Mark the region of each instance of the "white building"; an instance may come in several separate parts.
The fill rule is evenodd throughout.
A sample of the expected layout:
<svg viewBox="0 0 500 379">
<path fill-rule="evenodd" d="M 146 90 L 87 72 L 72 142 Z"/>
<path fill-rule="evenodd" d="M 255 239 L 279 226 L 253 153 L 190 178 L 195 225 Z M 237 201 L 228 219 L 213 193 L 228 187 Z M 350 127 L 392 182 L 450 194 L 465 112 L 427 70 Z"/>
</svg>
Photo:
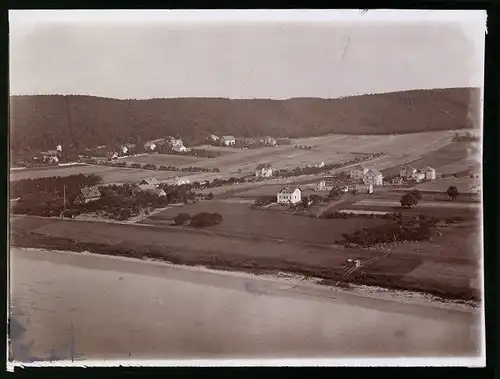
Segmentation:
<svg viewBox="0 0 500 379">
<path fill-rule="evenodd" d="M 435 169 L 429 166 L 428 166 L 424 168 L 423 172 L 425 175 L 425 179 L 430 180 L 435 180 L 436 178 L 436 173 Z"/>
<path fill-rule="evenodd" d="M 128 147 L 126 146 L 121 146 L 121 148 L 122 154 L 126 154 L 128 151 Z"/>
<path fill-rule="evenodd" d="M 144 147 L 145 150 L 154 151 L 156 148 L 157 147 L 155 143 L 153 142 L 149 142 L 145 144 Z"/>
<path fill-rule="evenodd" d="M 172 150 L 178 152 L 187 152 L 188 150 L 189 149 L 182 145 L 180 146 L 177 145 L 172 147 Z"/>
<path fill-rule="evenodd" d="M 418 182 L 419 182 L 425 179 L 426 177 L 425 173 L 423 172 L 415 172 L 412 177 L 412 179 Z"/>
<path fill-rule="evenodd" d="M 234 137 L 232 136 L 223 136 L 221 139 L 223 145 L 228 146 L 234 146 L 236 141 Z"/>
<path fill-rule="evenodd" d="M 266 145 L 275 146 L 277 144 L 277 140 L 275 138 L 271 137 L 266 137 L 264 141 L 264 142 Z"/>
<path fill-rule="evenodd" d="M 182 178 L 183 177 L 176 177 L 174 180 L 174 185 L 181 186 L 179 185 L 190 184 L 190 180 Z"/>
<path fill-rule="evenodd" d="M 217 135 L 213 134 L 210 134 L 209 138 L 213 141 L 218 141 L 220 139 Z"/>
<path fill-rule="evenodd" d="M 280 204 L 296 204 L 300 202 L 301 200 L 301 190 L 297 187 L 285 187 L 277 193 L 277 203 Z"/>
<path fill-rule="evenodd" d="M 256 167 L 255 172 L 255 176 L 258 177 L 272 177 L 273 173 L 271 165 L 267 164 L 260 164 Z"/>
<path fill-rule="evenodd" d="M 323 168 L 325 166 L 325 162 L 323 160 L 318 166 L 319 168 Z"/>
<path fill-rule="evenodd" d="M 60 144 L 59 143 L 56 147 L 56 151 L 58 152 L 62 152 L 62 145 Z"/>
<path fill-rule="evenodd" d="M 383 185 L 383 176 L 382 174 L 379 170 L 371 168 L 363 176 L 363 181 L 365 185 L 372 185 L 379 186 Z"/>
<path fill-rule="evenodd" d="M 351 179 L 357 180 L 359 179 L 363 179 L 363 176 L 367 173 L 369 169 L 366 167 L 362 165 L 352 168 L 349 172 L 349 175 Z"/>
</svg>

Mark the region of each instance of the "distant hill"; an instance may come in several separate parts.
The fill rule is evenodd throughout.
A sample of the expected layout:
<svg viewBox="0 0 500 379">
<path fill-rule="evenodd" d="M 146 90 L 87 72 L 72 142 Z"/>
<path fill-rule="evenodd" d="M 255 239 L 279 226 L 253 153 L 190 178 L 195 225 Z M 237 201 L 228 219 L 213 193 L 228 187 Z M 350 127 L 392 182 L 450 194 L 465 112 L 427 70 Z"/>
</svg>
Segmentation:
<svg viewBox="0 0 500 379">
<path fill-rule="evenodd" d="M 46 149 L 53 148 L 61 141 L 64 145 L 94 146 L 125 141 L 144 141 L 167 135 L 178 136 L 191 143 L 203 140 L 210 133 L 250 137 L 271 135 L 278 137 L 298 137 L 324 135 L 330 133 L 365 134 L 385 134 L 468 128 L 472 127 L 468 117 L 470 99 L 478 97 L 478 89 L 459 88 L 455 89 L 421 90 L 357 96 L 335 99 L 297 98 L 286 100 L 253 99 L 235 100 L 220 98 L 192 98 L 136 100 L 121 100 L 88 96 L 45 95 L 41 96 L 11 96 L 11 151 Z"/>
</svg>

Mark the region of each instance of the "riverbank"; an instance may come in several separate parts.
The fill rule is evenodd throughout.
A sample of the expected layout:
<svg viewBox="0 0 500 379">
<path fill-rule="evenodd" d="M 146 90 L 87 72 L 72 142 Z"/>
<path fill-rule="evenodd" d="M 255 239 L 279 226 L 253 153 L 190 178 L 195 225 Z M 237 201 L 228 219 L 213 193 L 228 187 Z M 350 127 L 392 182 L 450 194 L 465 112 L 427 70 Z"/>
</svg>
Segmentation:
<svg viewBox="0 0 500 379">
<path fill-rule="evenodd" d="M 396 282 L 391 275 L 362 278 L 356 276 L 345 281 L 343 266 L 335 267 L 330 264 L 315 265 L 311 262 L 299 264 L 288 259 L 276 259 L 252 256 L 246 259 L 237 253 L 226 254 L 222 251 L 213 252 L 193 249 L 181 242 L 186 238 L 192 241 L 194 232 L 202 246 L 210 247 L 210 242 L 204 243 L 199 238 L 215 238 L 207 232 L 200 234 L 195 231 L 185 231 L 181 229 L 167 229 L 159 227 L 124 229 L 123 233 L 136 236 L 135 241 L 143 241 L 139 245 L 113 239 L 111 233 L 107 236 L 115 243 L 102 241 L 94 237 L 81 240 L 50 236 L 37 231 L 37 224 L 25 224 L 23 233 L 19 234 L 15 224 L 11 236 L 11 245 L 16 247 L 71 251 L 76 253 L 89 252 L 94 254 L 125 257 L 139 259 L 152 259 L 163 262 L 186 266 L 203 266 L 209 269 L 232 272 L 241 272 L 257 275 L 273 275 L 280 272 L 290 275 L 298 275 L 302 278 L 309 278 L 315 283 L 330 287 L 339 284 L 350 291 L 373 288 L 385 288 L 376 292 L 385 296 L 399 294 L 409 298 L 420 299 L 424 298 L 437 304 L 461 304 L 467 308 L 477 307 L 480 302 L 477 292 L 461 287 L 448 287 L 444 284 L 415 279 L 411 282 Z M 178 244 L 162 245 L 148 243 L 149 234 L 138 235 L 143 229 L 145 233 L 159 233 L 168 240 L 175 238 Z M 77 234 L 88 235 L 84 227 L 96 224 L 84 222 L 80 229 L 72 222 L 71 227 L 77 227 Z M 241 238 L 246 245 L 247 240 L 258 243 L 251 238 Z M 63 234 L 69 236 L 69 230 L 65 229 Z M 100 231 L 109 224 L 100 225 Z M 304 251 L 304 247 L 300 246 L 298 252 Z M 219 244 L 223 236 L 217 236 Z M 291 251 L 279 243 L 288 253 Z M 57 224 L 65 221 L 52 220 Z M 46 222 L 46 220 L 30 220 L 40 222 Z M 67 220 L 65 226 L 70 226 Z M 366 252 L 374 255 L 376 252 Z M 238 242 L 233 236 L 232 240 Z M 121 228 L 122 224 L 115 227 Z"/>
<path fill-rule="evenodd" d="M 201 267 L 185 267 L 157 262 L 83 253 L 11 248 L 11 300 L 10 305 L 11 321 L 17 325 L 16 332 L 11 329 L 10 357 L 19 362 L 77 360 L 199 359 L 304 358 L 363 358 L 428 357 L 441 358 L 458 357 L 481 360 L 483 334 L 479 313 L 387 298 L 359 295 L 354 292 L 322 286 L 283 274 L 272 277 L 257 276 L 246 273 L 212 271 Z"/>
</svg>

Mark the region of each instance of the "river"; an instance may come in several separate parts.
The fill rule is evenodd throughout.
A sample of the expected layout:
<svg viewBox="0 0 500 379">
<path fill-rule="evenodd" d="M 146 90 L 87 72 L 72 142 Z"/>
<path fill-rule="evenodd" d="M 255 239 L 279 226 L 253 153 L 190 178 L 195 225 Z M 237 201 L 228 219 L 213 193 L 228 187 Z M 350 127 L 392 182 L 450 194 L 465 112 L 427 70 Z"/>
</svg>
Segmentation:
<svg viewBox="0 0 500 379">
<path fill-rule="evenodd" d="M 12 248 L 10 260 L 11 312 L 10 351 L 14 360 L 24 362 L 39 360 L 108 360 L 236 358 L 328 358 L 389 357 L 479 357 L 481 329 L 478 314 L 463 311 L 339 293 L 323 286 L 301 285 L 247 275 L 219 273 L 201 269 L 176 267 L 157 263 L 87 254 L 29 249 Z"/>
</svg>

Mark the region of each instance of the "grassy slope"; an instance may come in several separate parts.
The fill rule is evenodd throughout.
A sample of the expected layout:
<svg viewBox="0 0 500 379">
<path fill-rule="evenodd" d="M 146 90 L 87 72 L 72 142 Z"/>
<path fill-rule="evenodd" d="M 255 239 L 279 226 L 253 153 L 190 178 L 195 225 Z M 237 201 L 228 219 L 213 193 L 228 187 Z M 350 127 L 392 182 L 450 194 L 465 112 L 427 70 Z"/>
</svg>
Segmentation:
<svg viewBox="0 0 500 379">
<path fill-rule="evenodd" d="M 469 127 L 467 115 L 471 101 L 478 93 L 476 89 L 450 89 L 421 90 L 357 96 L 339 99 L 300 98 L 285 100 L 256 99 L 248 100 L 213 99 L 208 98 L 131 100 L 110 99 L 87 96 L 11 96 L 11 146 L 14 151 L 27 147 L 36 148 L 52 148 L 60 141 L 67 145 L 72 141 L 78 141 L 85 146 L 115 142 L 117 138 L 129 139 L 140 136 L 144 140 L 165 135 L 177 135 L 189 141 L 206 137 L 207 133 L 230 134 L 241 136 L 262 136 L 267 135 L 296 137 L 322 135 L 330 133 L 371 134 L 403 133 L 464 128 Z M 71 129 L 68 121 L 71 117 Z"/>
</svg>

